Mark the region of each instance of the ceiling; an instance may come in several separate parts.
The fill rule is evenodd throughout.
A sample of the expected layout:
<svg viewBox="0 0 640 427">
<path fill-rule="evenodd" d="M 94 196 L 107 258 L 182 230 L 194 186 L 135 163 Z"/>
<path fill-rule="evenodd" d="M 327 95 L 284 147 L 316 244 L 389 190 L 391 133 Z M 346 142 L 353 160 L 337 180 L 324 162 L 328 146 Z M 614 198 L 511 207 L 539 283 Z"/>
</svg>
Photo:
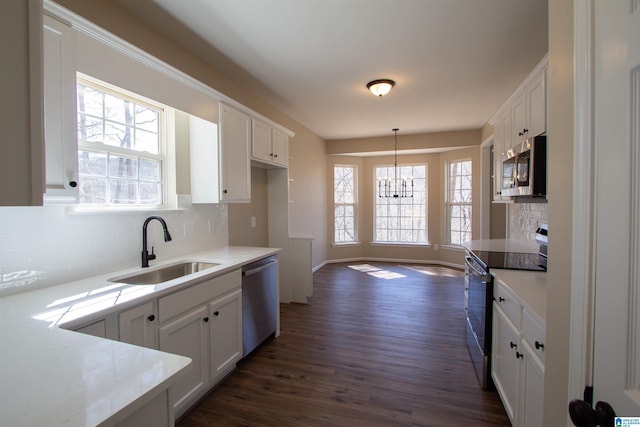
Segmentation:
<svg viewBox="0 0 640 427">
<path fill-rule="evenodd" d="M 208 62 L 243 86 L 268 99 L 271 104 L 325 139 L 340 139 L 388 135 L 395 126 L 404 134 L 442 131 L 476 129 L 482 127 L 512 93 L 548 50 L 547 0 L 175 0 L 112 0 L 186 49 Z M 368 91 L 365 83 L 378 78 L 392 78 L 397 84 L 388 95 L 378 99 Z"/>
</svg>

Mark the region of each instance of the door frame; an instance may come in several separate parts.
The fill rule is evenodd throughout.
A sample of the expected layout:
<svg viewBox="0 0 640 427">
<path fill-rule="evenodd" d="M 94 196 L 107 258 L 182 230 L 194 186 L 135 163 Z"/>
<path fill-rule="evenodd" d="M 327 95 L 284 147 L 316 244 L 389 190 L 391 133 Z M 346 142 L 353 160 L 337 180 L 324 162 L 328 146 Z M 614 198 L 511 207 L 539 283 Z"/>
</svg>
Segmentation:
<svg viewBox="0 0 640 427">
<path fill-rule="evenodd" d="M 569 360 L 569 377 L 567 403 L 573 399 L 582 398 L 585 386 L 593 384 L 593 335 L 595 282 L 594 277 L 595 219 L 594 212 L 595 188 L 593 181 L 595 177 L 593 155 L 595 148 L 594 136 L 592 131 L 594 66 L 593 61 L 593 22 L 594 0 L 574 0 L 574 109 L 573 132 L 573 204 L 572 243 L 570 337 Z"/>
</svg>

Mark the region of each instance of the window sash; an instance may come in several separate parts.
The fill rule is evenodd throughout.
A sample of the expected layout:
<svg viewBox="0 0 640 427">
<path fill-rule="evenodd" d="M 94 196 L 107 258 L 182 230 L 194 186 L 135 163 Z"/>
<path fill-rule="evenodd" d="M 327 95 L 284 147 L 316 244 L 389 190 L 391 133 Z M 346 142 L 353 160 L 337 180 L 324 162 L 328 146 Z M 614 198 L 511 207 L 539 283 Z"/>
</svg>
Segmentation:
<svg viewBox="0 0 640 427">
<path fill-rule="evenodd" d="M 460 160 L 448 163 L 446 182 L 447 182 L 445 206 L 446 206 L 446 221 L 447 243 L 453 245 L 459 245 L 472 239 L 472 160 Z"/>
<path fill-rule="evenodd" d="M 358 241 L 357 226 L 357 167 L 353 165 L 334 165 L 333 171 L 334 179 L 333 193 L 334 207 L 334 243 L 338 244 L 345 243 L 354 243 Z"/>
<path fill-rule="evenodd" d="M 164 125 L 164 108 L 145 99 L 87 77 L 78 75 L 77 83 L 103 93 L 107 96 L 119 98 L 134 103 L 132 109 L 135 115 L 137 105 L 153 111 L 157 114 L 157 128 L 150 132 L 157 141 L 157 148 L 152 148 L 156 153 L 108 144 L 99 140 L 86 140 L 81 138 L 77 129 L 80 196 L 80 204 L 95 206 L 136 206 L 155 207 L 166 206 L 166 159 Z M 117 123 L 106 117 L 104 105 L 88 114 L 78 111 L 77 126 L 80 126 L 80 116 L 94 117 L 96 121 L 102 121 L 103 129 L 106 122 Z M 83 172 L 82 158 L 92 153 L 96 156 L 92 168 L 86 167 Z M 116 161 L 127 167 L 127 174 L 119 173 L 112 166 Z M 147 132 L 143 124 L 134 121 L 136 131 Z M 127 126 L 126 123 L 117 122 L 118 126 Z M 89 106 L 85 108 L 86 112 L 90 110 Z M 145 176 L 144 171 L 150 172 Z M 95 112 L 102 110 L 100 114 Z M 119 193 L 118 197 L 113 193 Z"/>
<path fill-rule="evenodd" d="M 393 198 L 379 197 L 378 192 L 379 178 L 395 176 L 394 165 L 379 165 L 374 168 L 376 186 L 374 184 L 374 242 L 382 244 L 427 244 L 427 181 L 426 176 L 427 168 L 426 164 L 410 164 L 408 165 L 398 165 L 398 178 L 405 178 L 413 181 L 413 197 L 403 197 Z"/>
</svg>

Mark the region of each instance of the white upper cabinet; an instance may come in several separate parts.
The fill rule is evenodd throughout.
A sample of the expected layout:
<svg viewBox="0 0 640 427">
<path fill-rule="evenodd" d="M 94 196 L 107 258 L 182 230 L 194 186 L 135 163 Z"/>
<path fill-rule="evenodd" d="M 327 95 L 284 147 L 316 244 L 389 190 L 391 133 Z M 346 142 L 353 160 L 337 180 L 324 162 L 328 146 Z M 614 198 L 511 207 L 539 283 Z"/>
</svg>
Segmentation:
<svg viewBox="0 0 640 427">
<path fill-rule="evenodd" d="M 37 1 L 2 1 L 0 5 L 0 14 L 3 18 L 0 28 L 2 63 L 2 99 L 0 103 L 0 112 L 2 116 L 3 137 L 0 146 L 0 206 L 35 206 L 42 205 L 44 188 L 43 165 L 43 133 L 42 86 L 42 3 Z"/>
<path fill-rule="evenodd" d="M 220 125 L 193 116 L 189 116 L 190 161 L 191 171 L 191 188 L 192 202 L 197 204 L 204 203 L 230 203 L 249 202 L 251 197 L 251 189 L 249 147 L 251 134 L 251 118 L 247 115 L 220 102 Z"/>
<path fill-rule="evenodd" d="M 546 132 L 546 127 L 547 123 L 546 118 L 547 107 L 546 109 L 547 98 L 546 93 L 547 70 L 546 68 L 540 72 L 530 83 L 527 87 L 528 117 L 528 136 L 535 136 Z"/>
<path fill-rule="evenodd" d="M 510 109 L 511 115 L 510 139 L 507 148 L 514 147 L 520 144 L 525 139 L 528 132 L 527 105 L 526 92 L 523 91 L 513 102 Z"/>
<path fill-rule="evenodd" d="M 288 138 L 287 134 L 261 121 L 254 118 L 252 121 L 252 160 L 259 162 L 267 166 L 288 167 Z"/>
<path fill-rule="evenodd" d="M 76 127 L 76 107 L 75 96 L 76 92 L 75 73 L 74 32 L 70 27 L 46 15 L 44 15 L 44 100 L 45 122 L 45 180 L 46 184 L 45 203 L 76 203 L 78 199 L 78 173 Z"/>
<path fill-rule="evenodd" d="M 502 163 L 506 152 L 512 148 L 519 147 L 525 139 L 541 134 L 546 132 L 546 84 L 548 64 L 548 59 L 546 55 L 509 99 L 498 111 L 490 121 L 494 129 L 494 168 L 493 172 L 494 178 L 493 202 L 510 202 L 513 198 L 501 194 L 503 179 L 503 170 Z"/>
<path fill-rule="evenodd" d="M 256 119 L 252 119 L 252 159 L 265 162 L 270 163 L 272 159 L 272 130 L 270 125 Z"/>
<path fill-rule="evenodd" d="M 532 73 L 519 89 L 516 96 L 512 100 L 508 109 L 511 111 L 511 131 L 510 146 L 514 147 L 518 146 L 526 139 L 546 132 L 546 82 L 547 68 L 546 59 L 542 61 L 543 67 L 539 65 Z"/>
<path fill-rule="evenodd" d="M 249 148 L 251 141 L 251 119 L 247 114 L 220 102 L 220 127 L 219 131 L 220 139 L 220 164 L 221 168 L 220 181 L 221 201 L 233 203 L 244 202 L 250 202 L 251 196 L 251 186 Z"/>
</svg>

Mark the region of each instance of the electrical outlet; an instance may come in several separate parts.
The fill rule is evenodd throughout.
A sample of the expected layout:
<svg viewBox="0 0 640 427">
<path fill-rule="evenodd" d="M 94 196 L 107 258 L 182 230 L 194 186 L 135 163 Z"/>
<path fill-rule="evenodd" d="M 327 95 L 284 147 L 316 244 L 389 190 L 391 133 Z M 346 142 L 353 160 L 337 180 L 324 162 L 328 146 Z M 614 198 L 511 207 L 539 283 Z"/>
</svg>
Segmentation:
<svg viewBox="0 0 640 427">
<path fill-rule="evenodd" d="M 439 249 L 439 244 L 434 244 L 433 247 L 435 251 L 438 251 Z"/>
</svg>

